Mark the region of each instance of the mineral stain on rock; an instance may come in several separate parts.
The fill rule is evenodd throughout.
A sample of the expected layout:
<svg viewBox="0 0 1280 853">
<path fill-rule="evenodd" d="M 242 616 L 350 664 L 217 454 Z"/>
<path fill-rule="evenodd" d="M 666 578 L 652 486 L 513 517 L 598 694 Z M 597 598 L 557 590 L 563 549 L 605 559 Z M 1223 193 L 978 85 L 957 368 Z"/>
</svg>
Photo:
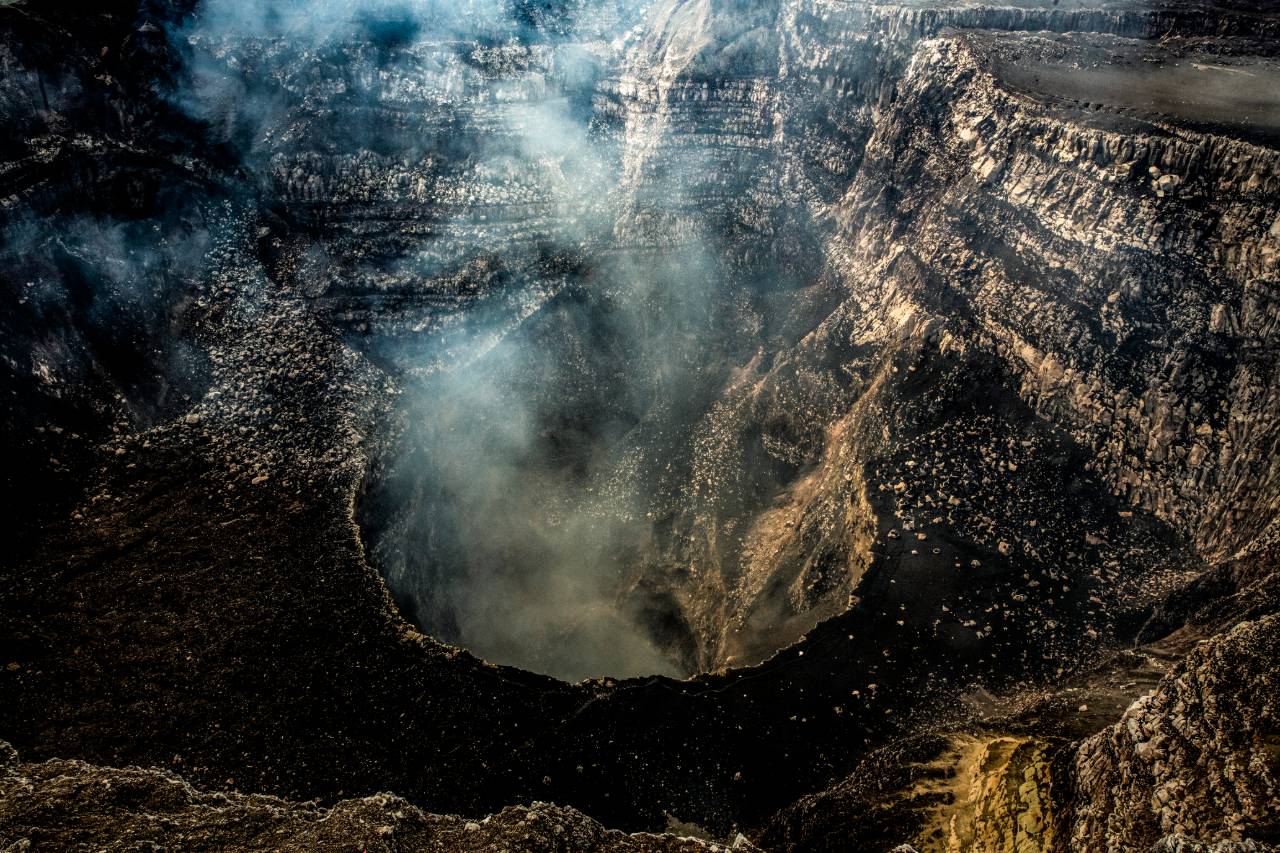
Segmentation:
<svg viewBox="0 0 1280 853">
<path fill-rule="evenodd" d="M 1223 0 L 966 2 L 827 0 L 497 0 L 245 5 L 227 0 L 117 0 L 0 3 L 0 373 L 9 551 L 0 573 L 0 849 L 1268 851 L 1280 843 L 1280 727 L 1277 723 L 1280 250 L 1280 6 Z"/>
</svg>

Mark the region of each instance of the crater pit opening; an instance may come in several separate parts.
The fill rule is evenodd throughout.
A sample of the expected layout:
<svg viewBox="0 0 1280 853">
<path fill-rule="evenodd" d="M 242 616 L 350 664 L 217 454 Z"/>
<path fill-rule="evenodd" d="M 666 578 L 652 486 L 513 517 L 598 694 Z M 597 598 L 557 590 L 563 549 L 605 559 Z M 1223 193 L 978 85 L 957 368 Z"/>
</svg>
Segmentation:
<svg viewBox="0 0 1280 853">
<path fill-rule="evenodd" d="M 801 369 L 784 357 L 831 309 L 839 285 L 824 278 L 820 238 L 802 203 L 786 196 L 776 154 L 763 145 L 725 146 L 712 138 L 717 120 L 752 138 L 772 139 L 780 119 L 735 84 L 724 89 L 724 111 L 689 111 L 681 94 L 657 100 L 624 80 L 704 75 L 698 47 L 743 38 L 750 50 L 727 52 L 713 70 L 728 81 L 753 75 L 768 14 L 732 17 L 710 42 L 687 21 L 646 20 L 646 5 L 629 1 L 574 7 L 548 17 L 496 0 L 475 20 L 347 18 L 249 21 L 232 5 L 196 24 L 187 41 L 208 84 L 191 109 L 236 130 L 244 158 L 261 175 L 272 213 L 261 240 L 273 269 L 358 348 L 386 368 L 403 390 L 397 439 L 372 475 L 360 511 L 368 551 L 405 614 L 429 634 L 492 660 L 573 680 L 589 676 L 684 675 L 758 662 L 847 604 L 851 573 L 842 555 L 821 554 L 818 576 L 801 579 L 811 542 L 774 548 L 786 508 L 760 521 L 817 462 L 836 386 L 848 381 L 835 366 Z M 286 27 L 288 38 L 261 37 L 270 27 Z"/>
<path fill-rule="evenodd" d="M 531 316 L 500 334 L 490 326 L 457 338 L 448 359 L 437 346 L 414 358 L 435 368 L 407 376 L 398 441 L 371 479 L 360 513 L 367 545 L 403 612 L 430 635 L 467 649 L 486 659 L 571 680 L 660 674 L 677 677 L 758 661 L 796 639 L 813 621 L 775 618 L 786 585 L 742 596 L 738 563 L 751 518 L 805 468 L 791 459 L 759 453 L 759 408 L 740 406 L 745 363 L 760 362 L 758 335 L 769 325 L 707 252 L 686 248 L 643 257 L 593 259 L 577 264 Z M 386 343 L 365 339 L 372 352 Z"/>
</svg>

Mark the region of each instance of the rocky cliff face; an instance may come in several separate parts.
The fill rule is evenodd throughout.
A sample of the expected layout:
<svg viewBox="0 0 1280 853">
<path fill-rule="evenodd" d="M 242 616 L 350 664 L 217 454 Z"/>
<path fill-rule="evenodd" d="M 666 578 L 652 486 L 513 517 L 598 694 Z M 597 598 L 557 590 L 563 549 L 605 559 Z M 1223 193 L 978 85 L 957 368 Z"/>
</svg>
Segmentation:
<svg viewBox="0 0 1280 853">
<path fill-rule="evenodd" d="M 1271 523 L 1270 469 L 1275 437 L 1269 419 L 1240 409 L 1266 405 L 1272 377 L 1251 355 L 1270 349 L 1267 297 L 1256 294 L 1274 274 L 1274 193 L 1266 188 L 1275 171 L 1271 149 L 1190 132 L 1136 136 L 1108 121 L 1067 123 L 995 85 L 975 61 L 974 42 L 924 44 L 912 72 L 940 83 L 909 85 L 912 96 L 939 100 L 904 104 L 904 112 L 948 110 L 927 158 L 953 156 L 942 185 L 915 187 L 941 206 L 919 210 L 928 221 L 913 220 L 929 246 L 919 262 L 939 274 L 979 335 L 1017 377 L 1020 395 L 1040 414 L 1060 422 L 1080 445 L 1091 449 L 1112 490 L 1129 502 L 1193 531 L 1197 544 L 1211 554 L 1229 553 L 1256 540 Z M 949 222 L 992 223 L 991 246 L 961 248 L 943 234 Z M 868 148 L 871 157 L 896 157 L 912 126 L 884 126 Z M 852 237 L 853 263 L 867 263 L 865 251 L 882 252 L 885 226 L 879 222 Z M 943 175 L 942 163 L 866 163 L 866 171 L 887 167 L 901 175 Z M 1138 73 L 1126 59 L 1139 49 L 1124 42 L 1114 44 L 1113 74 L 1120 78 Z M 1053 45 L 1053 61 L 1072 61 L 1078 38 Z M 855 208 L 874 204 L 873 190 L 854 187 L 848 200 Z M 1027 285 L 1025 270 L 1048 268 L 1054 283 Z M 1149 274 L 1166 285 L 1130 285 Z M 894 207 L 914 218 L 915 205 L 909 200 Z M 1148 54 L 1141 61 L 1172 62 L 1174 58 Z M 1205 473 L 1204 461 L 1217 459 L 1216 474 Z M 1007 46 L 996 38 L 992 63 Z"/>
<path fill-rule="evenodd" d="M 1272 657 L 1277 517 L 1276 279 L 1280 278 L 1280 10 L 1207 3 L 981 3 L 665 0 L 654 4 L 475 5 L 428 23 L 401 10 L 250 25 L 218 6 L 123 5 L 89 19 L 19 3 L 2 7 L 4 148 L 5 426 L 18 463 L 5 491 L 21 544 L 0 598 L 9 648 L 0 731 L 34 764 L 10 765 L 0 807 L 0 841 L 34 843 L 111 839 L 328 845 L 404 843 L 697 850 L 697 842 L 614 834 L 573 810 L 538 806 L 536 831 L 506 805 L 551 799 L 612 825 L 798 850 L 1264 849 L 1277 842 Z M 67 779 L 124 779 L 145 802 L 168 802 L 165 832 L 140 829 L 139 806 L 68 800 Z M 159 771 L 111 771 L 124 763 L 172 767 L 197 785 L 335 802 L 330 812 L 253 795 L 202 793 Z M 413 803 L 348 799 L 391 788 Z M 212 815 L 242 811 L 253 838 Z"/>
<path fill-rule="evenodd" d="M 1272 668 L 1263 663 L 1275 653 L 1276 625 L 1274 616 L 1239 624 L 1235 629 L 1196 648 L 1158 689 L 1135 702 L 1116 725 L 1083 742 L 1072 756 L 1075 781 L 1071 827 L 1072 844 L 1083 848 L 1136 846 L 1162 837 L 1175 836 L 1212 842 L 1239 841 L 1244 837 L 1275 839 L 1276 743 L 1271 723 L 1275 693 Z M 1203 772 L 1194 771 L 1203 757 Z"/>
</svg>

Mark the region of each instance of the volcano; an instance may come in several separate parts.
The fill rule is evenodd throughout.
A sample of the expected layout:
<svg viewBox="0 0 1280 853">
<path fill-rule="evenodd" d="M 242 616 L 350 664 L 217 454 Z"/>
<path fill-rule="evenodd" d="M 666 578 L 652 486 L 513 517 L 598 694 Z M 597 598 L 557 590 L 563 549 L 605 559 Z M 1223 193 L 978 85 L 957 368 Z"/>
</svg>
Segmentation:
<svg viewBox="0 0 1280 853">
<path fill-rule="evenodd" d="M 0 379 L 9 547 L 0 578 L 0 850 L 1093 851 L 1243 853 L 1280 847 L 1280 39 L 1280 4 L 1218 0 L 550 0 L 115 1 L 94 5 L 0 1 Z"/>
</svg>

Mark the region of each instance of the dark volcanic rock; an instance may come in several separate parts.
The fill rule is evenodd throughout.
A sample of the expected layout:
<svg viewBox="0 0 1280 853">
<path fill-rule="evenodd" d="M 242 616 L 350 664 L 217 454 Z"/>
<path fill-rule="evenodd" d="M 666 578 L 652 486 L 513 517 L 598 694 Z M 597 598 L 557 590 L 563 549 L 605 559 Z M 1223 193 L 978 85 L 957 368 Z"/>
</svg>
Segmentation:
<svg viewBox="0 0 1280 853">
<path fill-rule="evenodd" d="M 319 851 L 445 851 L 452 852 L 501 850 L 541 851 L 586 850 L 623 853 L 683 853 L 757 850 L 742 835 L 726 845 L 686 836 L 624 833 L 607 830 L 576 810 L 538 802 L 511 808 L 479 820 L 425 814 L 403 799 L 386 793 L 342 801 L 324 809 L 313 803 L 292 803 L 268 796 L 201 792 L 171 772 L 133 768 L 109 769 L 71 760 L 20 765 L 10 746 L 0 743 L 8 754 L 0 775 L 0 838 L 14 851 L 49 849 L 65 850 L 136 849 Z"/>
</svg>

